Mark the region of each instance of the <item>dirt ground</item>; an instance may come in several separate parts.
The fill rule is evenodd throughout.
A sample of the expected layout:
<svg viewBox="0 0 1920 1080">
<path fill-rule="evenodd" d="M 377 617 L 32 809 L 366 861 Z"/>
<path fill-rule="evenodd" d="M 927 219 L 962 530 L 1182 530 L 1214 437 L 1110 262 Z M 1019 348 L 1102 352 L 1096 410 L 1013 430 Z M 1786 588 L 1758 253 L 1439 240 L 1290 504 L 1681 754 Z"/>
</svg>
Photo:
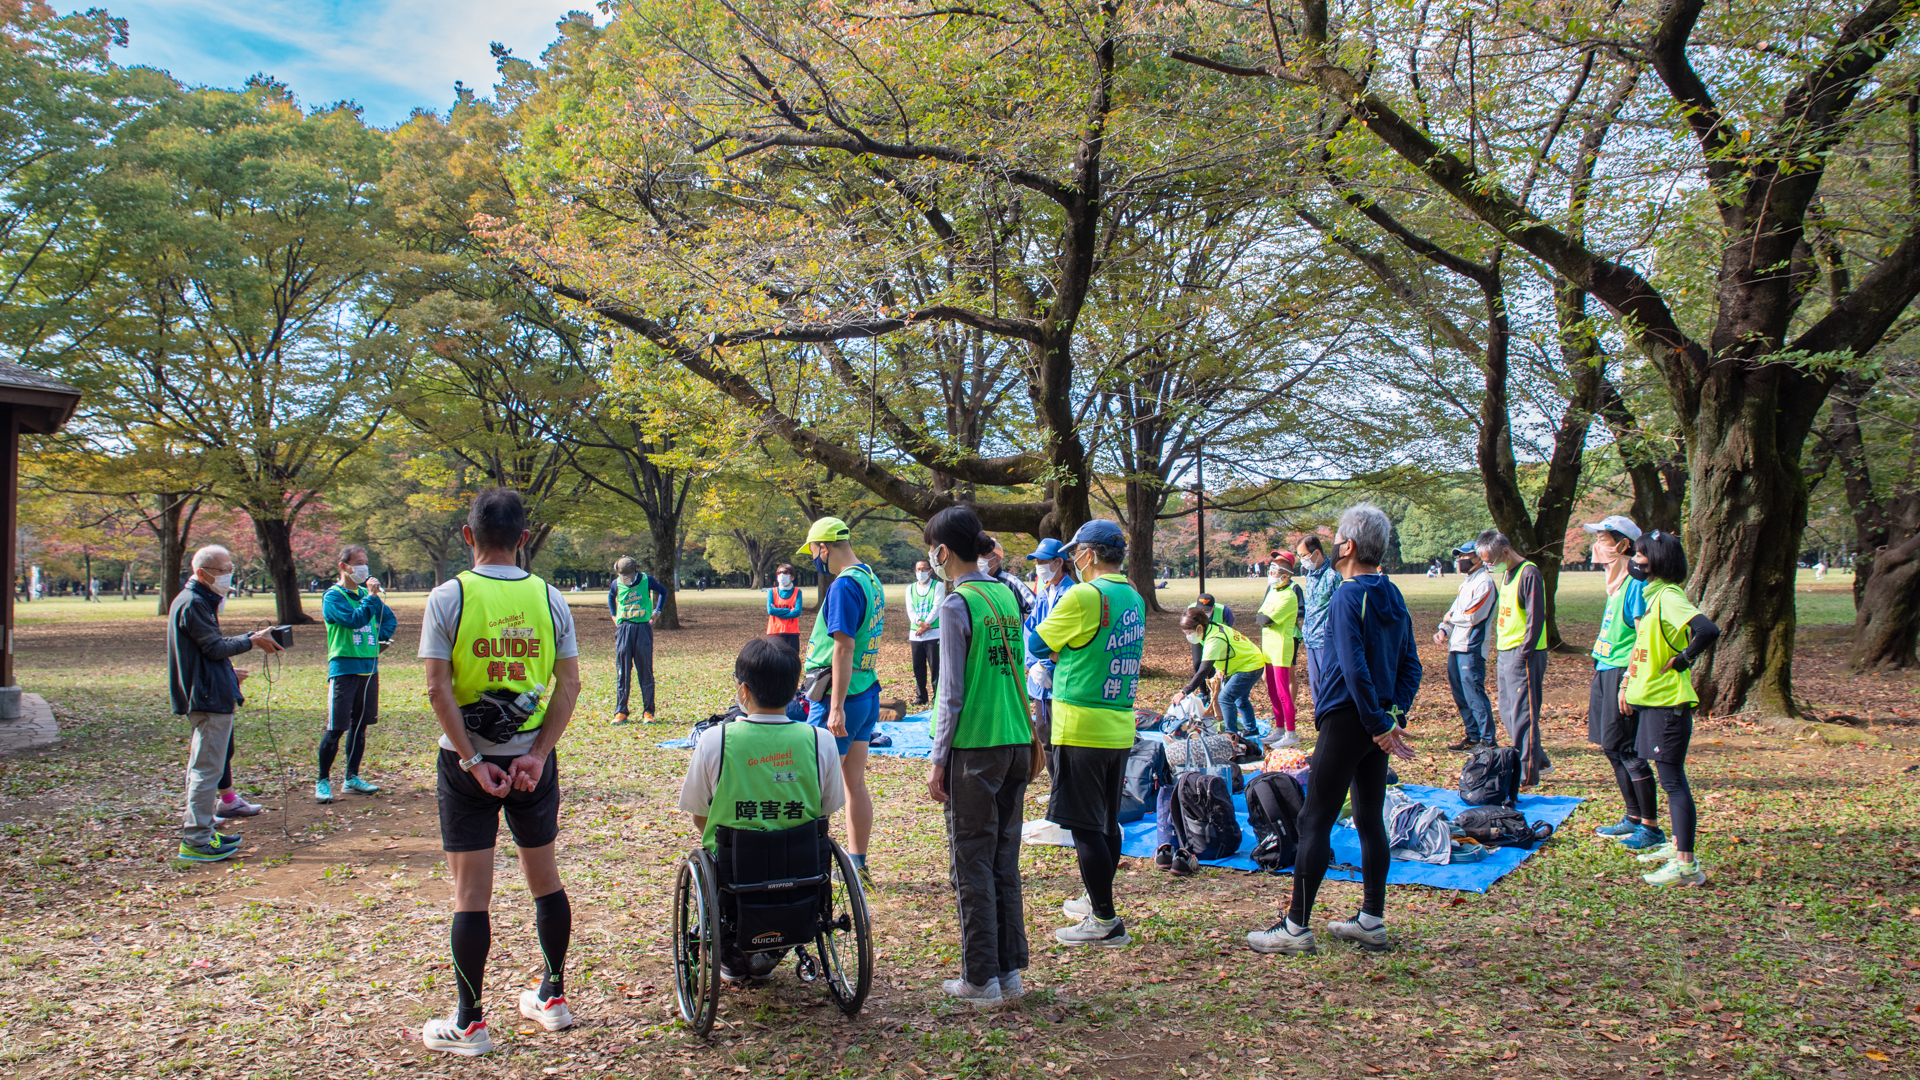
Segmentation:
<svg viewBox="0 0 1920 1080">
<path fill-rule="evenodd" d="M 1589 797 L 1559 835 L 1485 895 L 1396 886 L 1388 897 L 1396 950 L 1376 957 L 1333 948 L 1308 961 L 1255 956 L 1240 937 L 1273 921 L 1288 881 L 1215 869 L 1181 880 L 1129 865 L 1116 890 L 1136 945 L 1120 951 L 1071 950 L 1051 942 L 1061 900 L 1078 892 L 1071 851 L 1029 847 L 1023 859 L 1032 960 L 1024 1006 L 982 1017 L 939 999 L 958 955 L 939 815 L 923 797 L 924 761 L 874 759 L 877 982 L 863 1014 L 849 1021 L 787 968 L 766 988 L 727 991 L 713 1039 L 696 1040 L 673 1018 L 667 941 L 669 884 L 695 834 L 674 805 L 687 755 L 653 746 L 724 703 L 733 652 L 764 618 L 746 603 L 688 594 L 688 629 L 658 635 L 662 725 L 608 728 L 612 629 L 589 595 L 577 601 L 588 694 L 563 744 L 561 864 L 576 916 L 568 994 L 581 1026 L 548 1035 L 517 1019 L 511 999 L 540 970 L 523 883 L 503 846 L 486 999 L 499 1052 L 483 1060 L 448 1059 L 421 1049 L 413 1033 L 452 1001 L 445 941 L 448 890 L 432 791 L 433 726 L 421 703 L 418 662 L 390 653 L 368 771 L 385 790 L 322 807 L 311 801 L 312 751 L 324 709 L 321 649 L 301 649 L 250 683 L 236 774 L 271 811 L 243 824 L 243 861 L 184 869 L 169 861 L 184 745 L 166 706 L 160 619 L 60 618 L 21 629 L 22 681 L 52 700 L 64 734 L 59 746 L 0 763 L 0 1058 L 15 1075 L 206 1076 L 423 1075 L 788 1076 L 1920 1076 L 1920 739 L 1913 679 L 1845 673 L 1841 627 L 1803 627 L 1796 688 L 1822 711 L 1861 717 L 1877 741 L 1856 747 L 1785 741 L 1732 718 L 1701 722 L 1691 763 L 1710 883 L 1700 890 L 1651 891 L 1615 846 L 1590 834 L 1619 813 L 1605 761 L 1584 744 L 1588 662 L 1570 654 L 1549 664 L 1546 741 L 1560 768 L 1544 793 Z M 1423 757 L 1399 771 L 1406 782 L 1454 787 L 1461 759 L 1441 747 L 1457 736 L 1439 649 L 1423 646 L 1428 675 L 1414 719 Z M 1189 665 L 1170 613 L 1150 620 L 1147 699 L 1165 700 Z M 911 687 L 908 651 L 896 626 L 881 653 L 884 684 Z M 1351 912 L 1358 885 L 1328 882 L 1320 913 Z M 417 641 L 419 602 L 399 599 L 400 642 Z M 1429 627 L 1445 603 L 1415 596 L 1415 624 Z M 1569 624 L 1569 639 L 1591 640 L 1591 625 Z M 1044 780 L 1029 795 L 1033 817 L 1045 799 Z"/>
</svg>

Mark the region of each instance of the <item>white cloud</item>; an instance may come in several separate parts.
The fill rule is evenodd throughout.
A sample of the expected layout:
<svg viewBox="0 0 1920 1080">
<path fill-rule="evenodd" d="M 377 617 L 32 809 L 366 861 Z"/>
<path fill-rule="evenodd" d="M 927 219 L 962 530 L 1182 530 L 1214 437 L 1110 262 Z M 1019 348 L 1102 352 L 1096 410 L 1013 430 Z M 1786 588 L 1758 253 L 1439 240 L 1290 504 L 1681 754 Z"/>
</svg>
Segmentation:
<svg viewBox="0 0 1920 1080">
<path fill-rule="evenodd" d="M 235 87 L 260 70 L 290 85 L 303 103 L 314 105 L 350 98 L 365 107 L 368 121 L 385 126 L 400 122 L 415 106 L 443 110 L 451 102 L 456 79 L 485 93 L 493 85 L 495 70 L 488 44 L 498 40 L 523 58 L 534 59 L 557 35 L 554 25 L 571 10 L 595 10 L 588 0 L 273 0 L 109 0 L 110 11 L 129 20 L 130 45 L 114 55 L 118 63 L 163 68 L 188 84 Z"/>
</svg>

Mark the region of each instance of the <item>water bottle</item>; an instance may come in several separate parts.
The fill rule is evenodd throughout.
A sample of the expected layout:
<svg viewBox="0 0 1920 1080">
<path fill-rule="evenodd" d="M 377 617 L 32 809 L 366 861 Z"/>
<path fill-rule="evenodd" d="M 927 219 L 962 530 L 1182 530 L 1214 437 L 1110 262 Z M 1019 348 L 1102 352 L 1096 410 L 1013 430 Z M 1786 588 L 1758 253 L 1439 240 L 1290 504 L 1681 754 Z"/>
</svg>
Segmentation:
<svg viewBox="0 0 1920 1080">
<path fill-rule="evenodd" d="M 545 688 L 544 684 L 536 683 L 533 688 L 520 694 L 513 702 L 514 709 L 522 716 L 531 716 L 538 706 Z"/>
</svg>

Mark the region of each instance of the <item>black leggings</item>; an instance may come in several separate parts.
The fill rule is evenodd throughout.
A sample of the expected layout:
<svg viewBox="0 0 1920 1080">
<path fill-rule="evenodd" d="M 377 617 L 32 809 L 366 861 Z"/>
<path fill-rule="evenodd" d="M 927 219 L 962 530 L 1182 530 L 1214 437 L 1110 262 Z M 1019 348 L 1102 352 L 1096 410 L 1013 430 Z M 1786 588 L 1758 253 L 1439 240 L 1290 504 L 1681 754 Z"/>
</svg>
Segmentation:
<svg viewBox="0 0 1920 1080">
<path fill-rule="evenodd" d="M 1082 829 L 1071 830 L 1081 875 L 1094 914 L 1104 919 L 1114 917 L 1113 896 L 1113 885 L 1121 855 L 1122 834 L 1117 826 L 1108 832 Z"/>
<path fill-rule="evenodd" d="M 219 791 L 226 791 L 232 787 L 231 764 L 233 759 L 237 737 L 230 735 L 230 739 L 226 754 L 224 769 L 218 788 Z"/>
<path fill-rule="evenodd" d="M 1694 849 L 1697 821 L 1696 807 L 1683 764 L 1654 761 L 1660 786 L 1667 794 L 1672 827 L 1672 840 L 1677 851 L 1691 853 Z"/>
<path fill-rule="evenodd" d="M 329 780 L 343 735 L 347 751 L 346 776 L 359 776 L 366 745 L 367 727 L 377 721 L 378 677 L 376 673 L 367 675 L 337 675 L 330 680 L 330 699 L 328 723 L 318 746 L 318 777 Z"/>
<path fill-rule="evenodd" d="M 1622 795 L 1626 816 L 1635 820 L 1651 823 L 1657 812 L 1657 796 L 1653 772 L 1648 762 L 1630 753 L 1606 751 L 1605 755 L 1613 769 L 1617 785 Z"/>
<path fill-rule="evenodd" d="M 1299 823 L 1300 833 L 1289 916 L 1296 925 L 1306 928 L 1318 890 L 1332 860 L 1330 836 L 1345 797 L 1351 794 L 1352 814 L 1362 853 L 1363 897 L 1360 911 L 1378 917 L 1382 916 L 1390 853 L 1383 813 L 1388 757 L 1367 732 L 1354 711 L 1342 710 L 1316 716 L 1318 736 L 1310 764 L 1309 781 Z"/>
</svg>

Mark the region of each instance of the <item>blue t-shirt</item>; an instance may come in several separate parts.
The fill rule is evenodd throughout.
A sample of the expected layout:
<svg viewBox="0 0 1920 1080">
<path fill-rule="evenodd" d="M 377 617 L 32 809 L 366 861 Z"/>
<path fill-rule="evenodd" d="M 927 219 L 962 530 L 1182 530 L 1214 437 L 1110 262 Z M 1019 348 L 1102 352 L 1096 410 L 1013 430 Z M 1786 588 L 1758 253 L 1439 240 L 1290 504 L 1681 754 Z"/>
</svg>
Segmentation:
<svg viewBox="0 0 1920 1080">
<path fill-rule="evenodd" d="M 867 594 L 858 579 L 848 576 L 839 576 L 830 584 L 821 614 L 829 633 L 843 633 L 855 639 L 868 614 Z M 877 697 L 880 686 L 876 683 L 861 695 L 849 694 L 848 700 L 869 695 Z"/>
</svg>

